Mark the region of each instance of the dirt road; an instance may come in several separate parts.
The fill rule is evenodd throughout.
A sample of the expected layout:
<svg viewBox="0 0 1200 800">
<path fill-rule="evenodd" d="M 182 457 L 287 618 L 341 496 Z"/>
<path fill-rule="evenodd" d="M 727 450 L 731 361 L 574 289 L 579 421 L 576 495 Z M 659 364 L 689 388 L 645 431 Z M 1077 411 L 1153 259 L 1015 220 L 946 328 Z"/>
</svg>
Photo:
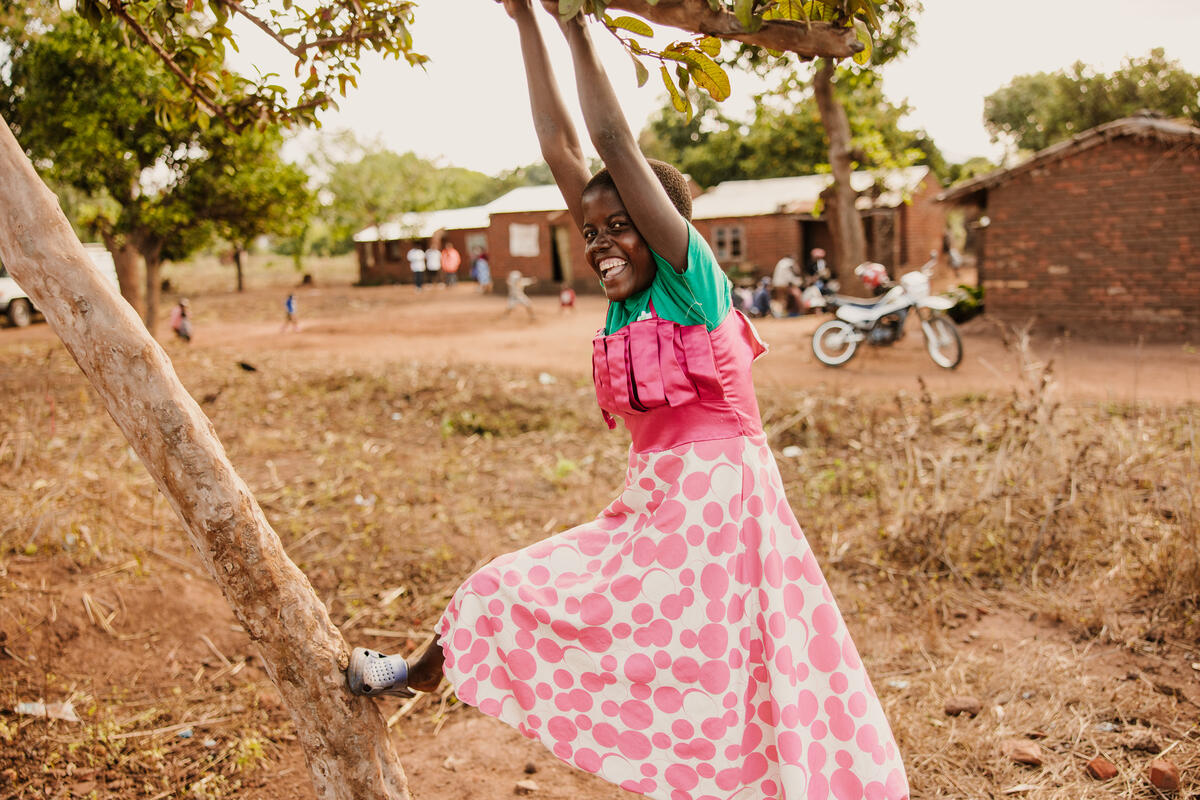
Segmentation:
<svg viewBox="0 0 1200 800">
<path fill-rule="evenodd" d="M 575 313 L 560 314 L 555 298 L 534 298 L 536 316 L 531 319 L 520 309 L 507 316 L 503 297 L 478 295 L 469 284 L 449 290 L 437 289 L 418 294 L 412 287 L 319 287 L 299 291 L 301 333 L 281 334 L 283 289 L 261 290 L 191 298 L 196 319 L 195 349 L 215 351 L 246 361 L 264 358 L 303 362 L 328 359 L 354 365 L 406 360 L 489 363 L 584 377 L 590 373 L 590 339 L 603 320 L 604 300 L 595 296 L 580 297 Z M 811 333 L 824 317 L 759 320 L 756 325 L 771 351 L 755 365 L 755 377 L 760 389 L 798 390 L 822 384 L 833 392 L 918 391 L 918 376 L 936 396 L 1006 391 L 1022 385 L 1021 360 L 1016 349 L 1006 345 L 1001 327 L 981 317 L 962 327 L 965 352 L 962 364 L 954 371 L 939 369 L 925 354 L 921 337 L 910 320 L 907 337 L 891 348 L 864 347 L 849 364 L 834 370 L 816 363 L 810 348 Z M 1200 350 L 1188 344 L 1156 345 L 1035 338 L 1027 356 L 1049 362 L 1066 397 L 1094 402 L 1200 402 Z M 55 340 L 47 325 L 0 331 L 4 343 Z M 171 343 L 165 323 L 158 332 L 160 341 Z"/>
</svg>

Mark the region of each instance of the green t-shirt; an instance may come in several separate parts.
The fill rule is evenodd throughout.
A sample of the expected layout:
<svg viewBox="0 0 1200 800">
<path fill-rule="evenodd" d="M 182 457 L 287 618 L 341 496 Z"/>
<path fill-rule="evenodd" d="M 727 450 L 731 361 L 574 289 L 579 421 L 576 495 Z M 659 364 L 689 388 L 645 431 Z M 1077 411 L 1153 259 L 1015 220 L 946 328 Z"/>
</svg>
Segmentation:
<svg viewBox="0 0 1200 800">
<path fill-rule="evenodd" d="M 720 267 L 708 244 L 688 221 L 687 269 L 680 274 L 663 258 L 651 250 L 657 266 L 657 275 L 649 288 L 623 301 L 609 302 L 604 333 L 610 334 L 640 319 L 647 318 L 651 303 L 657 316 L 682 325 L 704 324 L 709 331 L 715 329 L 727 316 L 731 307 L 731 283 Z"/>
</svg>

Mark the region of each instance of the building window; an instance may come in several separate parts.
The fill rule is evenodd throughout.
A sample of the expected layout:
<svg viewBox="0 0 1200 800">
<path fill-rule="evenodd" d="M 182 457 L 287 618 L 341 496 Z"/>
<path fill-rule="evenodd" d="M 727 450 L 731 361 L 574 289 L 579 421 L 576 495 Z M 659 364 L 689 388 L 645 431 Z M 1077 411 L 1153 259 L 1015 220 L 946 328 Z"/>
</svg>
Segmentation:
<svg viewBox="0 0 1200 800">
<path fill-rule="evenodd" d="M 716 226 L 713 230 L 715 255 L 718 261 L 739 261 L 744 255 L 743 242 L 743 227 L 739 226 Z"/>
<path fill-rule="evenodd" d="M 396 262 L 400 261 L 402 256 L 401 251 L 401 242 L 396 240 L 388 240 L 385 244 L 385 260 L 391 262 Z"/>
</svg>

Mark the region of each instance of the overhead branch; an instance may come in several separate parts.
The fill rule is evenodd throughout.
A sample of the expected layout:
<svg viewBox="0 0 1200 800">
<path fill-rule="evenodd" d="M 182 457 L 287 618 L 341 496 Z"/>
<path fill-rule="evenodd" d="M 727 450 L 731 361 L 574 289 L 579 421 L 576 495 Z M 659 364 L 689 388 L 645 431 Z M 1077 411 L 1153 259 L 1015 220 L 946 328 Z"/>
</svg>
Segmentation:
<svg viewBox="0 0 1200 800">
<path fill-rule="evenodd" d="M 171 56 L 126 10 L 121 3 L 113 3 L 111 7 L 113 13 L 134 31 L 138 37 L 148 45 L 165 65 L 184 85 L 193 96 L 216 116 L 233 127 L 232 123 L 223 107 L 205 93 L 178 65 Z"/>
<path fill-rule="evenodd" d="M 237 0 L 218 0 L 225 6 L 235 13 L 244 17 L 295 57 L 304 58 L 304 48 L 294 47 L 269 24 L 260 17 L 247 11 Z"/>
<path fill-rule="evenodd" d="M 853 28 L 839 27 L 823 22 L 808 22 L 788 20 L 768 20 L 756 31 L 748 31 L 733 13 L 722 10 L 713 10 L 707 0 L 660 0 L 654 4 L 649 0 L 613 0 L 608 7 L 633 13 L 651 22 L 722 39 L 735 40 L 773 50 L 793 52 L 804 58 L 847 58 L 862 50 L 864 46 L 857 39 Z"/>
</svg>

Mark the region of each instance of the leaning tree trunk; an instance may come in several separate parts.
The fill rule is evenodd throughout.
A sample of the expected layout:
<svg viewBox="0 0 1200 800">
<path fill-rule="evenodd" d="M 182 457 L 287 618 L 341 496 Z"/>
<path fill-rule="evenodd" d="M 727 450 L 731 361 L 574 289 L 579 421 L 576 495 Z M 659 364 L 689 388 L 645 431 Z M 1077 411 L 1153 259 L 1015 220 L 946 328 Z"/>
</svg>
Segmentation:
<svg viewBox="0 0 1200 800">
<path fill-rule="evenodd" d="M 90 262 L 53 196 L 38 177 L 5 123 L 0 122 L 0 225 L 0 257 L 32 299 L 100 395 L 106 407 L 183 522 L 189 538 L 261 654 L 292 715 L 319 796 L 324 800 L 355 800 L 359 798 L 410 799 L 406 778 L 374 702 L 348 693 L 342 671 L 348 660 L 345 643 L 308 581 L 289 558 L 247 486 L 234 471 L 211 424 L 177 378 L 167 357 L 129 306 L 121 301 Z"/>
<path fill-rule="evenodd" d="M 856 207 L 857 195 L 851 184 L 852 162 L 850 128 L 845 110 L 834 94 L 833 79 L 835 65 L 832 60 L 823 59 L 814 75 L 814 94 L 829 144 L 829 158 L 834 182 L 823 193 L 825 211 L 834 243 L 833 268 L 838 277 L 844 279 L 854 267 L 866 260 L 865 228 Z"/>
</svg>

